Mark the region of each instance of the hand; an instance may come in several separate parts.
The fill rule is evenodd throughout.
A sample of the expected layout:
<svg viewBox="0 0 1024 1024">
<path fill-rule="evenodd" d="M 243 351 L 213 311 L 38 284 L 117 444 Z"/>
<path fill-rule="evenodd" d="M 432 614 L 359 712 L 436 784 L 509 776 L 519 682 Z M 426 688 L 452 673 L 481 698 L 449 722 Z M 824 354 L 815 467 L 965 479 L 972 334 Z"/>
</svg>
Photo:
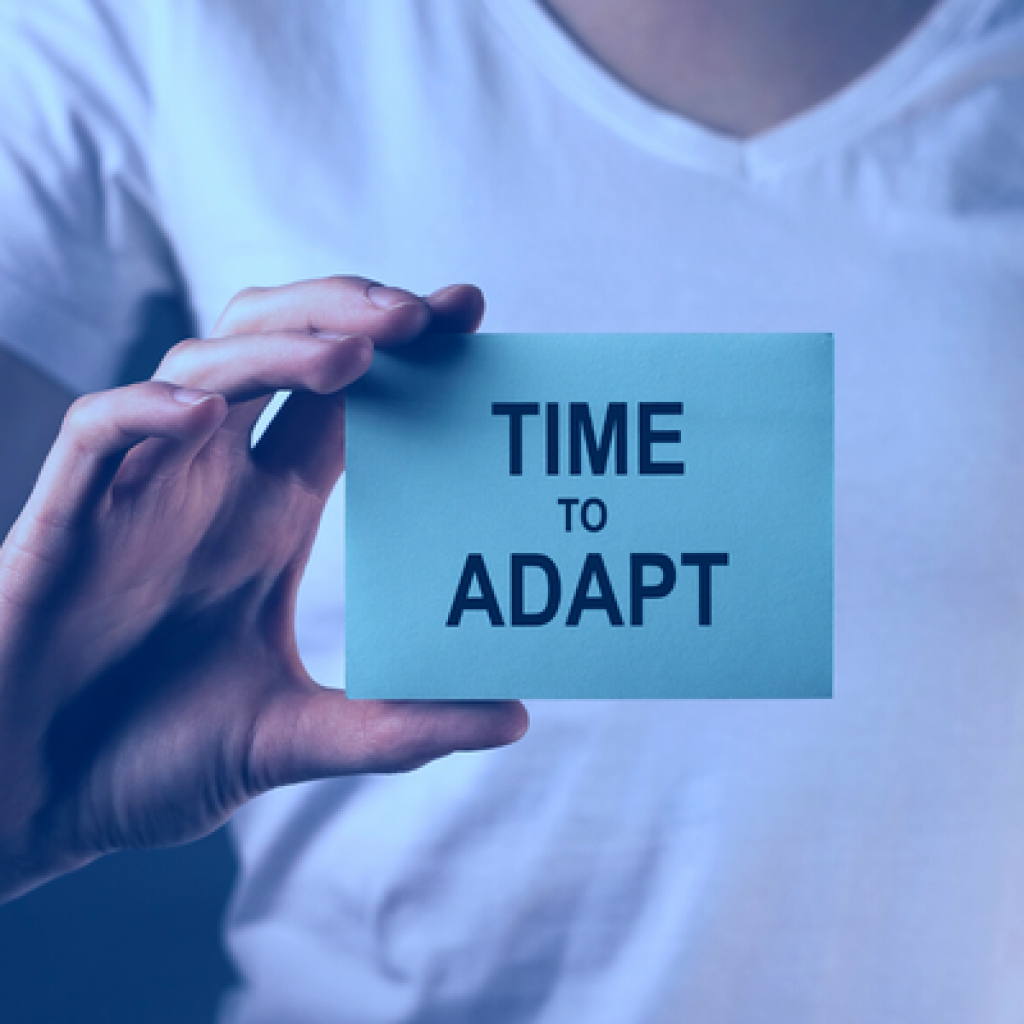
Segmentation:
<svg viewBox="0 0 1024 1024">
<path fill-rule="evenodd" d="M 441 703 L 349 701 L 342 692 L 321 688 L 305 673 L 293 637 L 296 593 L 326 499 L 344 467 L 344 387 L 368 369 L 375 345 L 400 344 L 428 330 L 475 331 L 484 307 L 477 289 L 456 285 L 424 299 L 355 278 L 335 278 L 243 293 L 229 305 L 210 340 L 190 340 L 173 347 L 150 382 L 83 397 L 72 406 L 29 501 L 0 552 L 0 900 L 115 850 L 188 842 L 218 827 L 242 803 L 271 787 L 326 776 L 411 769 L 453 751 L 493 747 L 516 740 L 526 729 L 526 712 L 518 702 Z M 276 389 L 295 390 L 255 448 L 249 444 L 253 424 Z"/>
</svg>

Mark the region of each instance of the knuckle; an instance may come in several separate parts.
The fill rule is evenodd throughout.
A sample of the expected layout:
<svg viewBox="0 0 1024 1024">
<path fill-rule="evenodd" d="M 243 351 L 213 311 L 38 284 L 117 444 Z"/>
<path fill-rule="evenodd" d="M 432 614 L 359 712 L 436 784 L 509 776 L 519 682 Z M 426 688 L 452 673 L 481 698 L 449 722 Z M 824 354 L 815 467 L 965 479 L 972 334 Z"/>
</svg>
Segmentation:
<svg viewBox="0 0 1024 1024">
<path fill-rule="evenodd" d="M 103 447 L 105 438 L 111 431 L 118 429 L 114 419 L 115 392 L 100 392 L 84 395 L 74 401 L 66 413 L 62 427 L 62 432 L 75 449 L 83 453 Z"/>
<path fill-rule="evenodd" d="M 262 302 L 263 298 L 271 289 L 259 286 L 249 286 L 239 291 L 230 299 L 216 325 L 215 332 L 218 336 L 235 333 L 240 327 L 244 327 L 255 314 L 254 307 L 258 307 Z"/>
<path fill-rule="evenodd" d="M 301 374 L 306 386 L 311 390 L 318 393 L 323 393 L 335 390 L 338 376 L 330 350 L 323 346 L 319 346 L 304 357 Z"/>
<path fill-rule="evenodd" d="M 65 414 L 62 426 L 62 430 L 69 433 L 79 435 L 90 431 L 95 428 L 103 401 L 101 394 L 91 393 L 80 396 L 72 403 Z"/>
<path fill-rule="evenodd" d="M 357 289 L 361 290 L 367 286 L 376 283 L 372 280 L 360 275 L 347 275 L 338 274 L 330 275 L 322 280 L 330 286 L 347 291 Z"/>
<path fill-rule="evenodd" d="M 173 371 L 179 370 L 187 363 L 195 345 L 199 343 L 196 338 L 187 338 L 176 343 L 167 350 L 154 375 L 154 379 L 158 380 L 168 376 L 173 377 Z"/>
<path fill-rule="evenodd" d="M 333 275 L 319 280 L 317 284 L 325 293 L 323 297 L 328 301 L 342 303 L 352 300 L 355 296 L 363 297 L 367 289 L 376 283 L 371 279 L 356 275 Z"/>
<path fill-rule="evenodd" d="M 362 722 L 360 741 L 365 760 L 376 769 L 391 772 L 408 770 L 435 758 L 447 750 L 433 734 L 431 723 L 414 715 L 396 713 L 390 708 L 382 708 L 366 714 Z"/>
<path fill-rule="evenodd" d="M 307 387 L 319 393 L 332 393 L 347 385 L 367 368 L 373 351 L 365 348 L 361 354 L 362 362 L 356 357 L 352 346 L 320 341 L 307 355 L 303 368 L 303 376 Z"/>
<path fill-rule="evenodd" d="M 170 347 L 165 355 L 165 359 L 179 356 L 197 343 L 198 339 L 190 337 L 179 341 Z"/>
<path fill-rule="evenodd" d="M 260 286 L 248 286 L 236 293 L 229 302 L 227 308 L 230 310 L 236 310 L 239 306 L 243 306 L 250 303 L 265 294 L 268 289 Z"/>
<path fill-rule="evenodd" d="M 155 411 L 161 406 L 152 404 L 156 399 L 162 404 L 168 385 L 161 382 L 145 381 L 106 391 L 85 394 L 75 400 L 65 414 L 61 431 L 78 450 L 85 451 L 105 447 L 111 443 L 130 443 L 134 430 L 134 425 L 160 415 Z"/>
</svg>

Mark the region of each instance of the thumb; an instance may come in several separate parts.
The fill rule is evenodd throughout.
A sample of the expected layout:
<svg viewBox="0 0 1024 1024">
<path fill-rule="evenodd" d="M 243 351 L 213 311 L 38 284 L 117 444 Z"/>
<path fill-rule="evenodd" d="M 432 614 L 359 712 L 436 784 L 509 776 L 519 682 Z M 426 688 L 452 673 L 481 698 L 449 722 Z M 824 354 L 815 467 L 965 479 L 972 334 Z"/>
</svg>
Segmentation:
<svg viewBox="0 0 1024 1024">
<path fill-rule="evenodd" d="M 387 773 L 411 770 L 453 752 L 489 749 L 510 744 L 525 735 L 529 721 L 526 709 L 520 701 L 384 701 L 348 699 L 344 692 L 311 685 L 274 695 L 262 711 L 252 732 L 247 780 L 253 793 L 283 785 L 325 777 L 366 773 Z"/>
</svg>

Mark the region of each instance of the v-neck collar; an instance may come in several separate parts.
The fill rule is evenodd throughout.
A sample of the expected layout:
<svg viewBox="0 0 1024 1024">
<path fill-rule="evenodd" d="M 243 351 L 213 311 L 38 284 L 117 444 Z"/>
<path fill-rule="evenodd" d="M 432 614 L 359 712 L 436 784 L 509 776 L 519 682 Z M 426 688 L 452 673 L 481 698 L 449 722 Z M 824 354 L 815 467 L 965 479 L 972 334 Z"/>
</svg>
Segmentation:
<svg viewBox="0 0 1024 1024">
<path fill-rule="evenodd" d="M 587 52 L 562 27 L 539 0 L 485 0 L 493 16 L 531 59 L 556 85 L 592 115 L 630 141 L 673 162 L 709 173 L 730 177 L 756 178 L 786 169 L 787 165 L 842 144 L 879 116 L 939 53 L 954 43 L 987 15 L 997 0 L 940 0 L 906 38 L 871 68 L 832 95 L 774 127 L 745 140 L 717 132 L 687 117 L 661 108 L 630 88 Z"/>
</svg>

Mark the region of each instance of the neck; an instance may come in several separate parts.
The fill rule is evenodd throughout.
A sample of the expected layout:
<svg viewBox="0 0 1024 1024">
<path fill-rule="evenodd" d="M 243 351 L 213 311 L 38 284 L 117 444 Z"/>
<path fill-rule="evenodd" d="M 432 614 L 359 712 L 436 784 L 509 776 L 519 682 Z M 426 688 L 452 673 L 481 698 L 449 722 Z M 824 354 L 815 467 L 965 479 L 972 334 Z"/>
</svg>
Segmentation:
<svg viewBox="0 0 1024 1024">
<path fill-rule="evenodd" d="M 746 138 L 766 130 L 826 99 L 881 60 L 913 30 L 937 0 L 544 0 L 550 10 L 583 47 L 625 83 L 656 104 L 732 136 Z"/>
</svg>

